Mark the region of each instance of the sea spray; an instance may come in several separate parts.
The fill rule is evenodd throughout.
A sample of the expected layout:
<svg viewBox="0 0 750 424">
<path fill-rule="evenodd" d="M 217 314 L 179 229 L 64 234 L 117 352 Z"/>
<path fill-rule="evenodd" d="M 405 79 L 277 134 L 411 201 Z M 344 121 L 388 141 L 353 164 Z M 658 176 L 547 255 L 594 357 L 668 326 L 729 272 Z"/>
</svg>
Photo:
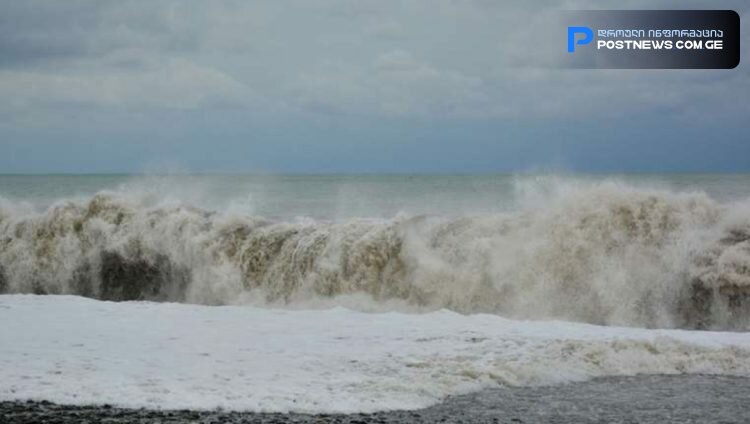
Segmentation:
<svg viewBox="0 0 750 424">
<path fill-rule="evenodd" d="M 220 211 L 210 211 L 184 204 L 157 204 L 123 192 L 102 192 L 86 200 L 61 199 L 43 211 L 31 213 L 21 205 L 0 201 L 0 290 L 13 293 L 74 294 L 109 300 L 146 300 L 214 304 L 259 304 L 296 307 L 339 304 L 370 310 L 399 310 L 420 311 L 446 308 L 464 313 L 487 312 L 515 318 L 573 320 L 605 325 L 731 329 L 748 329 L 750 312 L 750 207 L 743 203 L 718 203 L 702 193 L 687 194 L 634 188 L 608 182 L 558 189 L 533 206 L 502 213 L 459 216 L 401 215 L 392 219 L 367 219 L 278 221 Z"/>
</svg>

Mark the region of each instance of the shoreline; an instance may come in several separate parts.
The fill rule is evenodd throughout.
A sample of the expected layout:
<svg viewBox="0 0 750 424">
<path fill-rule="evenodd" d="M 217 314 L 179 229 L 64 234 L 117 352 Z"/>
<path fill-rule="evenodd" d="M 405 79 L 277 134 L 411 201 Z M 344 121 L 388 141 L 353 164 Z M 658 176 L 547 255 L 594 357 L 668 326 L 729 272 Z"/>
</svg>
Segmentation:
<svg viewBox="0 0 750 424">
<path fill-rule="evenodd" d="M 607 422 L 650 423 L 677 422 L 709 422 L 738 423 L 747 421 L 746 399 L 750 398 L 750 378 L 701 375 L 667 376 L 607 377 L 584 382 L 555 386 L 517 388 L 499 387 L 471 394 L 452 397 L 439 404 L 421 410 L 347 414 L 263 413 L 254 412 L 128 409 L 108 405 L 94 406 L 80 406 L 60 405 L 44 401 L 0 401 L 0 417 L 4 423 L 25 423 L 48 422 L 64 424 L 89 422 L 126 423 L 248 423 L 431 423 L 435 422 L 478 423 L 584 423 Z"/>
</svg>

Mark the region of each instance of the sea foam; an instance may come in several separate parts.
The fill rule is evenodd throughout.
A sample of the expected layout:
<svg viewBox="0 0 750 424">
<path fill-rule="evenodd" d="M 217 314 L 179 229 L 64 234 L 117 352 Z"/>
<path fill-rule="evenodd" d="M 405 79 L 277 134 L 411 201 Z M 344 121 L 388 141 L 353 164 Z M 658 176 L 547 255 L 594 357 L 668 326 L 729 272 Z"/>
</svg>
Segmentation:
<svg viewBox="0 0 750 424">
<path fill-rule="evenodd" d="M 1 295 L 0 304 L 0 400 L 45 400 L 65 404 L 109 404 L 133 408 L 170 409 L 217 409 L 286 412 L 362 412 L 425 408 L 450 396 L 498 386 L 556 385 L 607 376 L 631 376 L 645 374 L 692 374 L 750 376 L 750 339 L 745 333 L 624 328 L 564 322 L 519 321 L 486 314 L 464 315 L 445 310 L 421 314 L 356 312 L 339 307 L 326 310 L 280 310 L 242 306 L 213 307 L 170 303 L 132 302 L 104 302 L 72 296 Z"/>
</svg>

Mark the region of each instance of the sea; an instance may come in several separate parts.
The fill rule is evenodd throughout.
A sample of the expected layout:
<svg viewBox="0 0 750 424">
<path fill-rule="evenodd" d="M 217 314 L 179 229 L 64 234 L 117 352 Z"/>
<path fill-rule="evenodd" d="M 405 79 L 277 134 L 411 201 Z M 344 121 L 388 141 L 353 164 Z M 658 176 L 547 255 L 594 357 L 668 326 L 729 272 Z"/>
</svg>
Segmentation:
<svg viewBox="0 0 750 424">
<path fill-rule="evenodd" d="M 214 410 L 298 413 L 363 413 L 423 409 L 476 393 L 542 393 L 537 390 L 599 381 L 617 394 L 617 378 L 644 378 L 633 386 L 663 389 L 672 384 L 658 376 L 696 376 L 744 385 L 750 370 L 750 174 L 525 174 L 483 175 L 0 175 L 0 323 L 0 401 L 46 400 L 65 405 L 114 404 L 125 408 Z"/>
</svg>

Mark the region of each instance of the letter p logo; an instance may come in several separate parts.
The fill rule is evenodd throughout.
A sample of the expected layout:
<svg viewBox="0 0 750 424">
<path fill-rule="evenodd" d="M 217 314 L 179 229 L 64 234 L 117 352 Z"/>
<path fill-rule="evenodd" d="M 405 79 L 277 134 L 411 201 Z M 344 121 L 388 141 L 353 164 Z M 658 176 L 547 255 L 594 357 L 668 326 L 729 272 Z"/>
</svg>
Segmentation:
<svg viewBox="0 0 750 424">
<path fill-rule="evenodd" d="M 583 45 L 587 44 L 591 42 L 593 38 L 593 32 L 590 28 L 586 27 L 568 27 L 568 39 L 567 37 L 568 45 L 567 50 L 570 54 L 575 51 L 575 45 Z M 577 41 L 575 39 L 575 35 L 578 33 L 584 34 L 584 38 Z"/>
</svg>

